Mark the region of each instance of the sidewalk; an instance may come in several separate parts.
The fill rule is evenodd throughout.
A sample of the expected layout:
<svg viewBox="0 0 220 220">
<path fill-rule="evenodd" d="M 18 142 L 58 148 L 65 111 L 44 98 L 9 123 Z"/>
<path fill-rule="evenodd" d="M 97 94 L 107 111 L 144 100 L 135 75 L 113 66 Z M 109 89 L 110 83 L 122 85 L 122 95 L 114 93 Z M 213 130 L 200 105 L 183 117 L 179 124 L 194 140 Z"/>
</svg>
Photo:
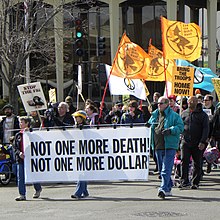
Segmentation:
<svg viewBox="0 0 220 220">
<path fill-rule="evenodd" d="M 88 186 L 90 197 L 80 200 L 74 200 L 69 197 L 75 191 L 75 184 L 58 184 L 44 185 L 40 199 L 32 199 L 32 195 L 34 191 L 32 186 L 27 186 L 27 201 L 17 202 L 13 199 L 18 195 L 18 190 L 14 183 L 10 183 L 7 187 L 0 186 L 1 209 L 1 218 L 14 219 L 62 219 L 105 219 L 118 219 L 122 220 L 139 219 L 177 219 L 186 220 L 191 219 L 196 220 L 219 219 L 220 185 L 220 172 L 219 168 L 212 171 L 209 175 L 205 175 L 200 187 L 198 190 L 180 190 L 177 187 L 173 188 L 173 196 L 162 200 L 157 197 L 157 189 L 160 183 L 157 175 L 150 175 L 148 182 L 111 182 L 89 183 Z M 150 167 L 152 172 L 153 168 L 151 163 Z"/>
</svg>

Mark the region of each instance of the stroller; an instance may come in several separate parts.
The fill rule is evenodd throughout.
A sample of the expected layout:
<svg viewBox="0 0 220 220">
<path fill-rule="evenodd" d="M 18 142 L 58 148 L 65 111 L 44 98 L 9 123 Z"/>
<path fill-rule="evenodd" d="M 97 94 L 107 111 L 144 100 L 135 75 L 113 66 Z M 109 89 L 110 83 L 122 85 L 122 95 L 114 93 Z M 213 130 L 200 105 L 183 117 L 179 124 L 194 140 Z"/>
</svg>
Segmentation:
<svg viewBox="0 0 220 220">
<path fill-rule="evenodd" d="M 12 160 L 10 156 L 10 154 L 8 154 L 8 152 L 7 148 L 6 148 L 2 146 L 0 146 L 0 183 L 3 185 L 8 185 L 10 182 L 11 181 L 13 172 L 12 171 Z"/>
</svg>

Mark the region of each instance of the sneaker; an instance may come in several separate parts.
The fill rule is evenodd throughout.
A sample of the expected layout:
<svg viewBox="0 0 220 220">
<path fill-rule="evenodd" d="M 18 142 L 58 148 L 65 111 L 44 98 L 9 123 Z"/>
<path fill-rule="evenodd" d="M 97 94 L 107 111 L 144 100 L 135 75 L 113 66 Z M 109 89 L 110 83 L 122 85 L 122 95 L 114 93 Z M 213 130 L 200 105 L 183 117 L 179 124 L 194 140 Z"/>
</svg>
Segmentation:
<svg viewBox="0 0 220 220">
<path fill-rule="evenodd" d="M 39 198 L 40 196 L 40 194 L 42 190 L 41 188 L 38 192 L 37 190 L 33 195 L 33 198 Z"/>
<path fill-rule="evenodd" d="M 190 188 L 191 184 L 190 186 L 190 183 L 182 183 L 177 187 L 181 189 L 186 189 Z"/>
<path fill-rule="evenodd" d="M 20 196 L 15 198 L 15 201 L 25 201 L 26 200 L 26 196 L 22 195 L 20 195 Z"/>
<path fill-rule="evenodd" d="M 70 196 L 72 197 L 70 198 L 76 199 L 76 200 L 80 199 L 80 197 L 74 194 Z"/>
<path fill-rule="evenodd" d="M 162 190 L 158 192 L 158 197 L 162 199 L 165 199 L 165 192 Z"/>
<path fill-rule="evenodd" d="M 191 189 L 198 189 L 198 185 L 193 185 L 192 184 Z"/>
<path fill-rule="evenodd" d="M 169 192 L 165 192 L 165 196 L 167 197 L 171 197 L 172 196 L 172 192 L 170 190 Z"/>
<path fill-rule="evenodd" d="M 89 194 L 83 194 L 82 198 L 86 198 L 89 197 Z"/>
</svg>

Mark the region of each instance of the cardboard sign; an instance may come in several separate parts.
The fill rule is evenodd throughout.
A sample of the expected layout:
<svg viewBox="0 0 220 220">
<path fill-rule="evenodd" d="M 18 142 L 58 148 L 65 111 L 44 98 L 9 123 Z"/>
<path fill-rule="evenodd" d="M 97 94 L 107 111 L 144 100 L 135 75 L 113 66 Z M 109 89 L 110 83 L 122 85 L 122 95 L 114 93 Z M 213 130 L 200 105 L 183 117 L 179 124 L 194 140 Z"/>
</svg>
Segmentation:
<svg viewBox="0 0 220 220">
<path fill-rule="evenodd" d="M 27 113 L 28 112 L 40 110 L 44 110 L 47 109 L 47 105 L 45 97 L 41 86 L 40 82 L 33 82 L 35 83 L 23 84 L 18 86 L 18 90 L 23 103 L 24 107 Z"/>
<path fill-rule="evenodd" d="M 177 96 L 192 96 L 193 94 L 194 75 L 194 68 L 190 67 L 175 66 L 173 74 L 172 89 L 172 94 L 176 95 Z"/>
<path fill-rule="evenodd" d="M 216 94 L 217 94 L 218 98 L 219 101 L 220 99 L 220 78 L 212 78 L 212 82 L 214 86 Z"/>
</svg>

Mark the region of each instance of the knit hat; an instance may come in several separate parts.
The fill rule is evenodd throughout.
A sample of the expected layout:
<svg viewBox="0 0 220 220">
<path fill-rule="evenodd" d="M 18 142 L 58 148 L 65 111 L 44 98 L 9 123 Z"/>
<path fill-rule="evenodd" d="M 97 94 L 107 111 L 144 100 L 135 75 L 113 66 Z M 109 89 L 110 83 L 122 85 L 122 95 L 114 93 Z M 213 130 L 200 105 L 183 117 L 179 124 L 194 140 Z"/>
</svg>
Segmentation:
<svg viewBox="0 0 220 220">
<path fill-rule="evenodd" d="M 11 104 L 7 104 L 2 108 L 2 112 L 3 111 L 7 108 L 11 109 L 12 111 L 14 109 L 12 105 Z"/>
<path fill-rule="evenodd" d="M 86 119 L 87 115 L 85 111 L 81 110 L 77 111 L 72 114 L 72 116 L 77 117 L 83 117 L 81 118 Z"/>
<path fill-rule="evenodd" d="M 72 103 L 73 101 L 72 97 L 71 96 L 67 96 L 65 99 L 65 102 L 68 103 Z"/>
<path fill-rule="evenodd" d="M 201 94 L 201 93 L 200 89 L 195 89 L 195 95 L 200 94 Z"/>
</svg>

